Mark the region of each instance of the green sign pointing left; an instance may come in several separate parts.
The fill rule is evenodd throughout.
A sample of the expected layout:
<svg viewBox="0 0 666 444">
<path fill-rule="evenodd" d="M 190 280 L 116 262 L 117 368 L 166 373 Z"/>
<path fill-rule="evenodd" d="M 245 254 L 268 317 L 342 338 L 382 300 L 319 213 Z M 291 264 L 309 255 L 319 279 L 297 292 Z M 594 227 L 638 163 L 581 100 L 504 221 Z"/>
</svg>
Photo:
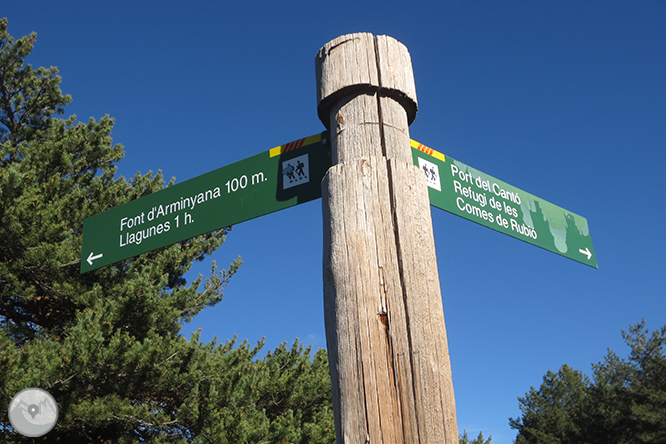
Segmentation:
<svg viewBox="0 0 666 444">
<path fill-rule="evenodd" d="M 82 253 L 80 271 L 84 273 L 140 254 L 228 226 L 321 197 L 321 181 L 330 164 L 330 146 L 323 143 L 321 135 L 315 135 L 289 143 L 172 186 L 88 218 L 84 220 Z"/>
</svg>

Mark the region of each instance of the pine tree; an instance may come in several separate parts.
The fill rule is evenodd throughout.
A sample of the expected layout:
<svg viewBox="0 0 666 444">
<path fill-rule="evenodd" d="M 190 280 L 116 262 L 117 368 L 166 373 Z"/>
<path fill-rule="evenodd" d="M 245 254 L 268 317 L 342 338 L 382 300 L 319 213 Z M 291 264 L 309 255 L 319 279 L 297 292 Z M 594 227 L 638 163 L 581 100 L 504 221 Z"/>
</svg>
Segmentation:
<svg viewBox="0 0 666 444">
<path fill-rule="evenodd" d="M 650 334 L 643 322 L 630 326 L 629 332 L 623 331 L 622 336 L 631 350 L 628 359 L 622 359 L 614 351 L 609 351 L 602 361 L 592 366 L 593 378 L 589 378 L 565 365 L 556 373 L 548 371 L 539 390 L 532 388 L 524 398 L 519 398 L 522 417 L 510 420 L 511 427 L 518 430 L 516 444 L 600 443 L 666 443 L 666 325 Z"/>
<path fill-rule="evenodd" d="M 537 443 L 542 444 L 550 443 L 554 444 L 577 443 L 579 435 L 579 426 L 575 420 L 579 411 L 582 401 L 587 395 L 586 390 L 589 380 L 586 376 L 564 364 L 557 373 L 550 371 L 543 377 L 543 382 L 539 389 L 531 388 L 524 398 L 519 398 L 522 417 L 517 419 L 510 419 L 511 427 L 520 430 L 515 444 Z"/>
<path fill-rule="evenodd" d="M 614 351 L 609 351 L 603 361 L 593 366 L 594 383 L 589 388 L 589 404 L 587 415 L 584 419 L 589 435 L 597 436 L 592 442 L 643 443 L 666 443 L 666 325 L 650 334 L 643 322 L 630 326 L 629 331 L 622 331 L 623 338 L 631 350 L 627 359 L 622 359 Z"/>
<path fill-rule="evenodd" d="M 59 415 L 56 427 L 43 438 L 44 442 L 81 443 L 181 442 L 293 442 L 331 442 L 334 433 L 326 355 L 320 351 L 313 357 L 296 342 L 290 351 L 283 345 L 262 360 L 255 360 L 263 344 L 253 347 L 236 341 L 201 343 L 197 332 L 189 340 L 179 335 L 182 324 L 222 299 L 222 291 L 240 265 L 240 258 L 221 271 L 213 263 L 210 276 L 187 283 L 183 277 L 195 260 L 200 261 L 223 244 L 229 227 L 81 275 L 79 269 L 83 219 L 168 186 L 161 173 L 115 178 L 116 164 L 123 156 L 124 148 L 110 140 L 114 120 L 107 116 L 81 123 L 75 117 L 61 118 L 70 97 L 62 94 L 57 68 L 34 68 L 25 62 L 36 40 L 35 33 L 16 40 L 8 32 L 7 19 L 0 20 L 0 405 L 8 405 L 12 396 L 24 388 L 37 387 L 47 390 L 58 401 Z M 6 417 L 0 419 L 0 439 L 4 442 L 29 442 L 13 430 Z"/>
<path fill-rule="evenodd" d="M 466 430 L 464 430 L 463 435 L 462 433 L 459 437 L 459 444 L 490 444 L 492 439 L 492 437 L 490 437 L 486 440 L 483 436 L 483 432 L 479 432 L 479 435 L 474 439 L 470 440 L 470 439 Z"/>
</svg>

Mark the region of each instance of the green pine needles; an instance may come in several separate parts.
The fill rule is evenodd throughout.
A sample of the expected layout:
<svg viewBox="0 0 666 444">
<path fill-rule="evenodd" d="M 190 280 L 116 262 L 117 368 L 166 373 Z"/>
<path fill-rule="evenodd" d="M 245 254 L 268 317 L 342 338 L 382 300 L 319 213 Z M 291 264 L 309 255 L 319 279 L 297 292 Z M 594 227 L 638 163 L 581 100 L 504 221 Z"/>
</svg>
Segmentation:
<svg viewBox="0 0 666 444">
<path fill-rule="evenodd" d="M 210 276 L 187 283 L 183 277 L 195 260 L 200 261 L 223 244 L 230 227 L 169 246 L 83 275 L 79 274 L 82 223 L 85 218 L 168 186 L 161 173 L 115 178 L 116 164 L 123 156 L 123 147 L 111 141 L 112 119 L 107 116 L 86 123 L 61 117 L 71 97 L 62 94 L 57 68 L 34 68 L 24 62 L 35 44 L 36 34 L 15 40 L 8 32 L 7 19 L 0 20 L 0 406 L 8 406 L 11 398 L 23 388 L 38 387 L 47 390 L 58 402 L 59 416 L 56 427 L 43 438 L 50 442 L 75 443 L 237 443 L 254 442 L 324 443 L 335 441 L 327 358 L 323 349 L 313 355 L 296 342 L 290 349 L 284 344 L 259 361 L 256 356 L 263 344 L 200 342 L 198 333 L 187 339 L 179 335 L 182 324 L 222 299 L 222 291 L 241 263 L 240 258 L 221 271 L 213 264 Z M 15 432 L 4 414 L 0 419 L 0 440 L 5 443 L 30 441 Z"/>
<path fill-rule="evenodd" d="M 631 351 L 627 359 L 623 359 L 611 350 L 602 361 L 592 366 L 592 379 L 564 364 L 557 373 L 550 371 L 544 376 L 542 385 L 536 390 L 533 386 L 524 398 L 519 398 L 521 417 L 510 420 L 510 426 L 518 431 L 516 443 L 521 444 L 640 443 L 666 443 L 666 324 L 659 330 L 649 332 L 644 321 L 621 333 Z"/>
</svg>

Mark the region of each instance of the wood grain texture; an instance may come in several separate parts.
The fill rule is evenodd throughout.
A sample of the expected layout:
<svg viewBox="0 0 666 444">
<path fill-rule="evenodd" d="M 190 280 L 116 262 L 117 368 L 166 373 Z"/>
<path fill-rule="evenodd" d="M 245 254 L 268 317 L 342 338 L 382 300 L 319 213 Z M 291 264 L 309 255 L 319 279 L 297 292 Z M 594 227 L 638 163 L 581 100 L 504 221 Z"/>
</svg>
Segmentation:
<svg viewBox="0 0 666 444">
<path fill-rule="evenodd" d="M 356 94 L 365 92 L 371 94 L 380 89 L 383 96 L 391 97 L 401 104 L 407 116 L 408 125 L 414 121 L 418 107 L 413 73 L 410 56 L 406 47 L 396 40 L 388 36 L 374 36 L 368 33 L 356 33 L 338 37 L 322 47 L 317 54 L 315 60 L 317 83 L 317 100 L 319 117 L 326 127 L 330 129 L 329 117 L 331 108 L 343 95 Z"/>
<path fill-rule="evenodd" d="M 411 100 L 397 100 L 397 96 L 416 99 L 409 56 L 404 46 L 389 37 L 354 34 L 330 41 L 318 54 L 318 97 L 326 102 L 326 124 L 331 130 L 333 165 L 322 182 L 324 233 L 324 296 L 326 331 L 333 388 L 338 443 L 458 443 L 458 437 L 451 372 L 427 188 L 423 173 L 412 163 L 408 129 Z M 361 73 L 342 72 L 337 77 L 330 66 L 322 68 L 320 64 L 334 65 L 341 69 L 359 66 Z M 401 86 L 400 94 L 395 94 L 395 86 L 407 82 L 412 84 Z M 391 89 L 383 88 L 381 81 L 391 81 Z M 346 57 L 330 57 L 337 51 Z M 380 84 L 376 89 L 371 83 L 375 80 Z"/>
</svg>

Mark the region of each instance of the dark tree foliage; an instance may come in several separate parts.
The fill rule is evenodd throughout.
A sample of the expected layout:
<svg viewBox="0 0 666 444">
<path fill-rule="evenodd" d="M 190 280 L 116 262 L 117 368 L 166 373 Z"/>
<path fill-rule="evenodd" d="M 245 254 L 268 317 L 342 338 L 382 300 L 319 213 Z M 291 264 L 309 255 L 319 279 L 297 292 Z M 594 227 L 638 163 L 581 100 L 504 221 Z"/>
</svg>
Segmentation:
<svg viewBox="0 0 666 444">
<path fill-rule="evenodd" d="M 470 440 L 470 439 L 466 430 L 459 437 L 459 444 L 491 444 L 492 437 L 490 437 L 486 440 L 483 436 L 483 433 L 479 431 L 479 435 L 474 439 Z"/>
<path fill-rule="evenodd" d="M 533 386 L 524 398 L 519 398 L 520 408 L 523 413 L 522 418 L 510 420 L 511 427 L 520 431 L 516 441 L 517 444 L 530 443 L 565 443 L 572 442 L 571 437 L 578 436 L 578 426 L 575 420 L 579 413 L 581 402 L 585 395 L 585 391 L 589 380 L 581 373 L 564 364 L 557 373 L 550 371 L 544 376 L 542 384 L 537 391 Z"/>
<path fill-rule="evenodd" d="M 149 442 L 198 443 L 288 442 L 293 443 L 334 442 L 334 431 L 326 353 L 320 350 L 313 356 L 296 342 L 290 350 L 284 344 L 261 360 L 256 359 L 262 344 L 253 347 L 230 340 L 223 344 L 199 342 L 198 332 L 188 340 L 178 334 L 183 324 L 205 308 L 220 302 L 226 284 L 240 265 L 240 259 L 221 272 L 213 264 L 210 276 L 187 283 L 183 277 L 194 261 L 201 261 L 223 243 L 229 227 L 84 274 L 78 274 L 83 219 L 168 186 L 160 173 L 116 178 L 116 164 L 123 156 L 123 146 L 113 144 L 110 135 L 114 122 L 108 116 L 82 124 L 74 117 L 60 118 L 71 97 L 62 94 L 57 68 L 35 68 L 24 62 L 35 44 L 35 34 L 15 40 L 8 32 L 7 20 L 0 21 L 0 405 L 8 406 L 12 396 L 27 387 L 40 387 L 53 394 L 59 405 L 57 426 L 43 438 L 32 440 L 14 432 L 6 416 L 0 418 L 0 442 L 118 443 Z"/>
<path fill-rule="evenodd" d="M 519 398 L 522 417 L 510 420 L 510 426 L 518 431 L 516 444 L 603 443 L 666 443 L 666 325 L 659 330 L 649 333 L 643 321 L 622 332 L 624 339 L 631 350 L 627 359 L 623 359 L 610 350 L 601 362 L 592 366 L 593 374 L 591 379 L 565 365 L 556 374 L 549 371 L 539 389 L 531 388 L 524 398 Z"/>
</svg>

